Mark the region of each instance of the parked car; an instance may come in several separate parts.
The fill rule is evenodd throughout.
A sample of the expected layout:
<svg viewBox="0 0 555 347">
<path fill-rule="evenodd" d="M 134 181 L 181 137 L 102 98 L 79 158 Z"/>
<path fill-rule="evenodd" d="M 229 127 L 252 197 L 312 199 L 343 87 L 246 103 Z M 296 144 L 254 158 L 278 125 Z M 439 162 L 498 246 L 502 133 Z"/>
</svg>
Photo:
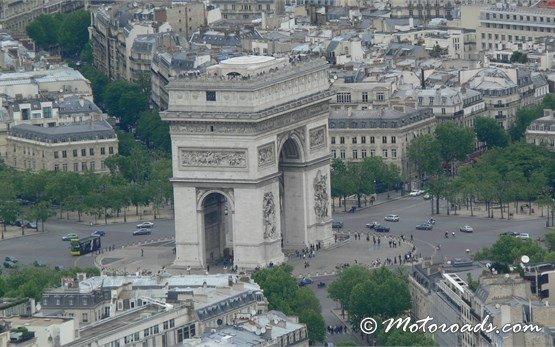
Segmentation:
<svg viewBox="0 0 555 347">
<path fill-rule="evenodd" d="M 22 221 L 19 220 L 15 221 L 14 225 L 18 227 L 20 227 L 24 226 L 25 223 Z"/>
<path fill-rule="evenodd" d="M 62 237 L 62 241 L 71 241 L 73 239 L 77 239 L 78 237 L 78 235 L 74 233 L 69 233 L 67 234 Z"/>
<path fill-rule="evenodd" d="M 415 191 L 411 191 L 409 194 L 409 196 L 417 196 L 421 195 L 423 191 L 421 190 L 413 190 Z"/>
<path fill-rule="evenodd" d="M 462 232 L 471 233 L 475 230 L 470 226 L 466 225 L 460 228 L 461 233 Z"/>
<path fill-rule="evenodd" d="M 37 267 L 46 267 L 46 263 L 45 265 L 43 262 L 36 260 L 33 263 L 34 266 Z"/>
<path fill-rule="evenodd" d="M 391 230 L 389 229 L 391 228 L 387 227 L 380 225 L 379 225 L 374 228 L 374 230 L 377 232 L 388 232 Z"/>
<path fill-rule="evenodd" d="M 28 222 L 26 223 L 25 224 L 25 228 L 34 229 L 38 229 L 37 226 L 37 224 L 36 223 Z"/>
<path fill-rule="evenodd" d="M 151 234 L 151 230 L 150 229 L 142 228 L 133 232 L 133 236 L 142 235 L 149 235 Z"/>
<path fill-rule="evenodd" d="M 7 268 L 13 268 L 15 267 L 15 263 L 10 261 L 5 261 L 3 264 L 4 267 Z"/>
<path fill-rule="evenodd" d="M 305 277 L 299 281 L 298 285 L 302 287 L 303 286 L 305 286 L 313 283 L 313 281 L 309 278 Z"/>
<path fill-rule="evenodd" d="M 153 222 L 144 222 L 139 224 L 138 223 L 137 228 L 141 229 L 144 228 L 151 228 L 155 225 L 154 224 Z"/>
<path fill-rule="evenodd" d="M 8 257 L 5 257 L 5 261 L 8 261 L 13 263 L 17 263 L 19 261 L 15 258 L 10 256 L 6 256 Z"/>
<path fill-rule="evenodd" d="M 343 228 L 343 222 L 334 220 L 332 220 L 332 228 L 336 228 L 338 229 Z"/>
<path fill-rule="evenodd" d="M 473 265 L 473 261 L 471 259 L 465 258 L 455 258 L 451 260 L 451 265 L 454 267 L 462 267 L 471 266 Z"/>
<path fill-rule="evenodd" d="M 371 229 L 375 228 L 381 224 L 376 221 L 373 221 L 371 222 L 367 224 L 366 223 L 366 227 Z"/>
<path fill-rule="evenodd" d="M 400 216 L 396 215 L 390 214 L 392 215 L 388 215 L 383 219 L 386 221 L 394 222 L 398 222 L 399 221 L 399 217 Z"/>
<path fill-rule="evenodd" d="M 57 271 L 60 271 L 65 270 L 65 267 L 61 265 L 57 265 L 53 268 Z"/>
<path fill-rule="evenodd" d="M 416 225 L 416 229 L 419 230 L 431 230 L 433 229 L 433 225 L 428 223 L 422 223 L 424 224 L 420 224 Z"/>
<path fill-rule="evenodd" d="M 520 233 L 515 237 L 519 238 L 524 239 L 530 239 L 530 237 L 529 233 Z"/>
<path fill-rule="evenodd" d="M 427 193 L 423 195 L 423 199 L 428 200 L 429 200 L 433 197 L 428 193 Z"/>
<path fill-rule="evenodd" d="M 102 237 L 106 235 L 106 231 L 102 230 L 97 230 L 95 231 L 93 231 L 95 232 L 91 233 L 91 236 L 97 237 L 95 236 Z"/>
</svg>

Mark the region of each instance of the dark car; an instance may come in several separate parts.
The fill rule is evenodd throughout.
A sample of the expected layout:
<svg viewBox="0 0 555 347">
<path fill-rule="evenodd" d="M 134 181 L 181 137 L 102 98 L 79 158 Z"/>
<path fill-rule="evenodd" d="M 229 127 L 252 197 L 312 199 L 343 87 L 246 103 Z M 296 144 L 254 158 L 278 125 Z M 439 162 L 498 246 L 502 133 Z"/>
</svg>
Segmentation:
<svg viewBox="0 0 555 347">
<path fill-rule="evenodd" d="M 300 286 L 305 286 L 313 283 L 313 282 L 310 278 L 304 277 L 306 278 L 301 279 L 298 284 Z"/>
<path fill-rule="evenodd" d="M 423 223 L 423 224 L 416 225 L 416 229 L 419 230 L 432 230 L 433 228 L 432 224 L 427 223 Z"/>
<path fill-rule="evenodd" d="M 30 222 L 26 222 L 25 224 L 25 228 L 34 229 L 38 229 L 37 224 L 35 223 Z"/>
<path fill-rule="evenodd" d="M 336 229 L 343 228 L 343 222 L 334 220 L 332 222 L 332 228 L 338 228 Z"/>
<path fill-rule="evenodd" d="M 133 236 L 142 235 L 149 235 L 151 234 L 151 230 L 150 229 L 142 228 L 144 229 L 140 229 L 133 232 Z"/>
<path fill-rule="evenodd" d="M 34 266 L 37 267 L 44 267 L 47 265 L 41 262 L 42 261 L 35 260 L 33 263 Z"/>
<path fill-rule="evenodd" d="M 5 261 L 3 264 L 4 267 L 7 268 L 13 268 L 15 267 L 15 263 L 10 261 Z"/>
<path fill-rule="evenodd" d="M 374 230 L 377 232 L 389 232 L 390 230 L 390 228 L 385 226 L 379 225 L 374 228 Z"/>
<path fill-rule="evenodd" d="M 102 237 L 106 235 L 106 231 L 102 230 L 97 230 L 92 233 L 91 232 L 91 236 L 97 236 Z"/>
<path fill-rule="evenodd" d="M 5 261 L 8 261 L 13 263 L 17 263 L 19 261 L 15 258 L 10 256 L 6 256 L 8 257 L 5 257 Z"/>
</svg>

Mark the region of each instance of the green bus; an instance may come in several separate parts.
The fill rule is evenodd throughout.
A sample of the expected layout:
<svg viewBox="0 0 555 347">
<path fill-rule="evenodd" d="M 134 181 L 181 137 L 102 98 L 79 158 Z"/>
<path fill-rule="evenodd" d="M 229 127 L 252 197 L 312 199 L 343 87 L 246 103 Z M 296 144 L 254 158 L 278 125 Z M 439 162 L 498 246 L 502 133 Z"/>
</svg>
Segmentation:
<svg viewBox="0 0 555 347">
<path fill-rule="evenodd" d="M 95 237 L 89 236 L 91 237 L 87 237 L 79 239 L 71 239 L 71 255 L 77 256 L 85 254 L 96 251 L 101 248 L 101 237 Z"/>
</svg>

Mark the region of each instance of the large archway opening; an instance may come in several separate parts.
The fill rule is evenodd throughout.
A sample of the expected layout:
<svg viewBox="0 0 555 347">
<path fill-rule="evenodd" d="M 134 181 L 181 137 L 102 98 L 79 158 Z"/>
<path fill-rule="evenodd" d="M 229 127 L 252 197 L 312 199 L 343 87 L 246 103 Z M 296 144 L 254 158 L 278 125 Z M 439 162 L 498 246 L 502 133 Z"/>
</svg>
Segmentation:
<svg viewBox="0 0 555 347">
<path fill-rule="evenodd" d="M 284 142 L 280 151 L 279 162 L 280 179 L 279 184 L 280 218 L 282 244 L 282 248 L 287 249 L 295 249 L 306 246 L 306 238 L 304 234 L 306 217 L 304 213 L 304 173 L 302 169 L 302 155 L 301 148 L 294 139 L 290 138 Z"/>
<path fill-rule="evenodd" d="M 217 265 L 229 263 L 233 261 L 233 230 L 230 205 L 228 200 L 223 194 L 214 192 L 207 195 L 204 199 L 202 205 L 202 212 L 204 228 L 204 256 L 205 264 L 210 265 Z"/>
</svg>

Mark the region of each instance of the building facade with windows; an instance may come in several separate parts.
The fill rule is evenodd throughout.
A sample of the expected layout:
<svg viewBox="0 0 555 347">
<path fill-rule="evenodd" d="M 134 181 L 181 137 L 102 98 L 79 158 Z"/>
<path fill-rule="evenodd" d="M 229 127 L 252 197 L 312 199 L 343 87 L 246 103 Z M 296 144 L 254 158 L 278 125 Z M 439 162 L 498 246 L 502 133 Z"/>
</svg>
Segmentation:
<svg viewBox="0 0 555 347">
<path fill-rule="evenodd" d="M 510 47 L 515 43 L 521 47 L 524 42 L 532 42 L 541 37 L 550 36 L 555 35 L 555 9 L 534 7 L 520 7 L 505 5 L 483 9 L 480 12 L 479 26 L 477 30 L 478 49 L 485 50 L 503 50 Z"/>
<path fill-rule="evenodd" d="M 388 163 L 393 163 L 397 165 L 403 174 L 410 175 L 415 172 L 409 162 L 407 150 L 409 143 L 416 137 L 423 134 L 431 134 L 435 129 L 435 119 L 431 108 L 413 109 L 407 108 L 403 111 L 387 109 L 369 110 L 330 110 L 329 125 L 332 158 L 336 158 L 349 161 L 361 161 L 365 158 L 378 156 L 383 158 Z"/>
<path fill-rule="evenodd" d="M 337 83 L 333 85 L 336 91 L 336 97 L 331 100 L 330 105 L 330 109 L 345 109 L 350 108 L 353 110 L 363 110 L 383 107 L 387 107 L 389 104 L 389 100 L 396 89 L 396 84 L 393 82 L 372 82 L 350 83 Z"/>
<path fill-rule="evenodd" d="M 8 133 L 6 145 L 6 165 L 22 171 L 30 170 L 34 172 L 42 170 L 83 173 L 88 171 L 100 173 L 104 173 L 109 171 L 105 164 L 105 159 L 118 153 L 118 139 L 112 127 L 104 120 L 99 120 L 54 127 L 42 127 L 24 124 L 11 127 Z"/>
<path fill-rule="evenodd" d="M 555 151 L 555 110 L 546 109 L 544 112 L 544 116 L 540 118 L 533 121 L 526 131 L 525 136 L 528 143 L 545 146 L 552 151 Z"/>
<path fill-rule="evenodd" d="M 221 12 L 222 18 L 233 24 L 252 24 L 253 20 L 262 18 L 263 14 L 267 16 L 271 14 L 284 14 L 284 6 L 285 2 L 282 0 L 247 0 L 239 2 L 232 0 L 215 0 L 210 3 L 219 8 Z"/>
</svg>

